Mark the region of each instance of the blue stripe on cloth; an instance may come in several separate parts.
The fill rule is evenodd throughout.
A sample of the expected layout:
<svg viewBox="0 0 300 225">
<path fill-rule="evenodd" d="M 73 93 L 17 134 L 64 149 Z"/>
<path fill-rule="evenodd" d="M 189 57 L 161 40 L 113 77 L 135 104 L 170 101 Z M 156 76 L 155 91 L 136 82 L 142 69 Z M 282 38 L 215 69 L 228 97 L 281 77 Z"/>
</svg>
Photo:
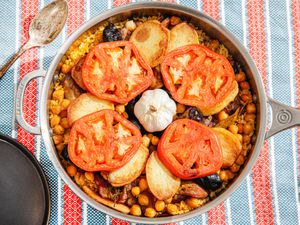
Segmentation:
<svg viewBox="0 0 300 225">
<path fill-rule="evenodd" d="M 181 0 L 178 2 L 182 5 L 184 5 L 192 8 L 197 9 L 197 0 Z"/>
<path fill-rule="evenodd" d="M 16 52 L 16 41 L 18 44 L 19 40 L 16 40 L 16 33 L 20 33 L 20 29 L 16 25 L 16 20 L 18 16 L 20 22 L 20 15 L 16 15 L 16 2 L 5 1 L 1 3 L 0 18 L 6 20 L 1 22 L 0 31 L 0 65 L 3 65 L 14 52 Z M 19 66 L 18 68 L 19 61 L 17 61 L 18 64 L 13 65 L 6 73 L 2 79 L 0 79 L 1 92 L 0 105 L 3 107 L 0 107 L 0 132 L 7 135 L 12 135 L 12 117 L 13 113 L 14 93 L 14 76 L 15 72 L 19 71 Z M 8 17 L 10 19 L 4 19 Z M 9 40 L 9 43 L 6 41 Z"/>
<path fill-rule="evenodd" d="M 90 0 L 90 9 L 91 17 L 93 17 L 104 11 L 108 9 L 109 3 L 108 5 L 109 0 L 105 0 L 101 2 L 101 5 L 98 0 Z M 111 0 L 110 0 L 111 2 L 113 1 Z"/>
<path fill-rule="evenodd" d="M 283 224 L 297 224 L 298 222 L 297 203 L 295 198 L 296 194 L 295 186 L 293 181 L 298 178 L 294 171 L 293 150 L 296 151 L 295 141 L 293 144 L 292 134 L 291 130 L 289 130 L 276 135 L 273 139 L 271 138 L 270 142 L 274 141 L 274 145 L 271 144 L 271 154 L 275 159 L 275 161 L 271 161 L 271 167 L 275 168 L 275 170 L 272 179 L 273 196 L 276 193 L 278 197 L 278 209 L 274 208 L 276 220 L 281 222 Z M 291 104 L 291 93 L 290 78 L 289 74 L 293 71 L 290 71 L 289 66 L 290 61 L 288 47 L 288 33 L 286 9 L 285 1 L 273 1 L 269 3 L 270 29 L 270 33 L 269 33 L 271 41 L 269 44 L 271 48 L 272 65 L 268 65 L 272 76 L 268 78 L 272 81 L 272 86 L 273 98 L 278 100 L 283 103 L 287 104 Z M 279 9 L 284 9 L 284 13 L 283 11 Z"/>
<path fill-rule="evenodd" d="M 52 225 L 56 224 L 63 223 L 63 183 L 56 170 L 50 160 L 47 154 L 43 141 L 42 142 L 40 148 L 40 161 L 47 176 L 51 192 L 51 211 L 50 224 Z M 64 40 L 66 36 L 66 25 L 61 33 L 50 45 L 43 47 L 43 50 L 39 49 L 40 56 L 43 55 L 43 59 L 42 66 L 44 68 L 38 68 L 46 70 L 49 68 L 51 62 L 60 46 L 64 43 Z M 53 0 L 44 0 L 44 5 L 49 4 Z M 60 181 L 60 189 L 58 184 Z"/>
<path fill-rule="evenodd" d="M 251 204 L 253 210 L 254 206 L 252 204 L 253 197 L 252 192 L 250 187 L 250 194 L 248 191 L 248 186 L 246 178 L 239 188 L 234 192 L 230 198 L 229 203 L 230 201 L 230 206 L 231 218 L 228 218 L 228 204 L 225 204 L 227 220 L 231 220 L 232 224 L 248 224 L 252 218 L 250 217 L 250 213 L 254 213 L 249 209 L 252 208 L 248 205 Z M 221 14 L 224 14 L 225 18 L 221 20 L 225 21 L 226 27 L 238 38 L 241 43 L 243 43 L 244 37 L 245 33 L 244 35 L 243 18 L 243 10 L 244 10 L 241 1 L 237 2 L 233 0 L 228 1 L 224 2 L 224 9 L 221 9 Z M 247 178 L 251 180 L 251 177 Z M 248 200 L 250 196 L 250 201 Z"/>
</svg>

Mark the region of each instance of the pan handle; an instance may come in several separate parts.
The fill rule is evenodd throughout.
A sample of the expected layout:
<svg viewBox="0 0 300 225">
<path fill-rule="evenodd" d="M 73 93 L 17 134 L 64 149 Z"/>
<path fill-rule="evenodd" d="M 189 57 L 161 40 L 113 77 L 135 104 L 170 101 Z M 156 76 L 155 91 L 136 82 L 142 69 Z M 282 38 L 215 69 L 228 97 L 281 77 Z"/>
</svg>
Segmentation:
<svg viewBox="0 0 300 225">
<path fill-rule="evenodd" d="M 43 70 L 36 70 L 27 74 L 20 82 L 18 86 L 17 91 L 15 103 L 16 115 L 16 119 L 19 125 L 24 129 L 29 132 L 33 134 L 37 134 L 37 135 L 41 134 L 41 130 L 40 126 L 35 126 L 35 127 L 28 124 L 24 117 L 23 106 L 23 100 L 26 88 L 31 80 L 40 77 L 44 77 L 46 72 Z"/>
<path fill-rule="evenodd" d="M 283 104 L 269 97 L 268 98 L 268 103 L 271 107 L 272 111 L 272 122 L 271 127 L 267 132 L 265 138 L 266 139 L 282 131 L 295 126 L 300 125 L 300 110 L 296 108 Z"/>
</svg>

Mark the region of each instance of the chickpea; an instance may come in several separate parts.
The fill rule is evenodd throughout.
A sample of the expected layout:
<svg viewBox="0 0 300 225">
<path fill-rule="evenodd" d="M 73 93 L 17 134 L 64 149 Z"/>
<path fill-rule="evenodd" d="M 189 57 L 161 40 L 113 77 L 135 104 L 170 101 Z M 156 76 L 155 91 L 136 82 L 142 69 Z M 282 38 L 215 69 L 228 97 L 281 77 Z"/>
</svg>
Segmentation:
<svg viewBox="0 0 300 225">
<path fill-rule="evenodd" d="M 149 199 L 147 195 L 141 194 L 140 194 L 138 198 L 138 201 L 140 205 L 144 206 L 148 206 L 149 204 Z"/>
<path fill-rule="evenodd" d="M 186 107 L 185 106 L 185 105 L 179 103 L 176 105 L 176 109 L 177 113 L 181 113 L 185 112 Z"/>
<path fill-rule="evenodd" d="M 68 176 L 74 177 L 75 176 L 77 172 L 77 168 L 73 165 L 71 165 L 67 167 L 67 173 L 70 175 Z"/>
<path fill-rule="evenodd" d="M 239 165 L 242 165 L 243 164 L 245 159 L 243 155 L 241 154 L 240 154 L 235 163 Z"/>
<path fill-rule="evenodd" d="M 229 179 L 229 177 L 226 171 L 220 171 L 219 175 L 221 180 L 224 182 L 227 182 Z"/>
<path fill-rule="evenodd" d="M 117 105 L 116 107 L 116 111 L 121 114 L 125 112 L 125 105 L 121 104 L 122 105 Z"/>
<path fill-rule="evenodd" d="M 148 134 L 146 135 L 151 139 L 153 136 L 154 135 L 150 133 Z"/>
<path fill-rule="evenodd" d="M 94 180 L 94 173 L 92 172 L 85 172 L 85 178 L 90 181 L 93 182 Z"/>
<path fill-rule="evenodd" d="M 56 115 L 53 115 L 50 121 L 51 128 L 52 127 L 53 127 L 59 124 L 61 119 L 60 116 Z"/>
<path fill-rule="evenodd" d="M 74 177 L 75 180 L 78 185 L 80 185 L 80 186 L 85 184 L 85 177 L 82 173 L 78 172 L 77 172 Z"/>
<path fill-rule="evenodd" d="M 247 113 L 251 114 L 256 112 L 256 107 L 254 103 L 251 103 L 247 105 L 246 108 Z"/>
<path fill-rule="evenodd" d="M 155 146 L 158 145 L 159 139 L 157 136 L 153 136 L 151 139 L 152 146 L 153 145 Z"/>
<path fill-rule="evenodd" d="M 243 133 L 243 124 L 239 124 L 237 125 L 238 127 L 238 133 L 241 134 Z"/>
<path fill-rule="evenodd" d="M 240 82 L 240 86 L 242 90 L 246 90 L 250 89 L 250 86 L 248 82 L 246 81 L 242 81 L 244 82 Z"/>
<path fill-rule="evenodd" d="M 246 77 L 244 72 L 239 72 L 236 76 L 236 80 L 237 82 L 241 82 L 246 80 Z"/>
<path fill-rule="evenodd" d="M 53 105 L 51 108 L 52 113 L 55 115 L 56 115 L 60 114 L 61 110 L 61 106 L 59 105 Z"/>
<path fill-rule="evenodd" d="M 250 143 L 251 139 L 249 135 L 243 135 L 243 144 L 247 144 Z"/>
<path fill-rule="evenodd" d="M 240 168 L 240 165 L 234 164 L 230 167 L 230 171 L 234 173 L 238 172 Z"/>
<path fill-rule="evenodd" d="M 246 103 L 250 101 L 251 99 L 251 95 L 249 94 L 244 94 L 240 96 L 242 97 L 241 98 L 244 103 Z"/>
<path fill-rule="evenodd" d="M 147 190 L 148 188 L 148 184 L 146 179 L 145 178 L 141 178 L 143 179 L 140 179 L 139 183 L 139 187 L 141 191 L 141 192 Z"/>
<path fill-rule="evenodd" d="M 165 206 L 165 202 L 161 200 L 157 200 L 155 204 L 155 208 L 157 212 L 158 211 L 159 212 L 164 210 Z"/>
<path fill-rule="evenodd" d="M 177 213 L 178 211 L 178 207 L 174 204 L 169 204 L 168 203 L 167 208 L 168 213 L 173 215 Z"/>
<path fill-rule="evenodd" d="M 140 188 L 137 186 L 133 187 L 132 187 L 131 191 L 132 195 L 136 197 L 137 196 L 140 194 Z"/>
<path fill-rule="evenodd" d="M 156 216 L 156 212 L 155 209 L 148 207 L 150 208 L 146 208 L 145 213 L 144 213 L 146 217 L 152 218 Z"/>
<path fill-rule="evenodd" d="M 64 110 L 60 112 L 59 115 L 62 119 L 63 118 L 67 117 L 67 110 Z"/>
<path fill-rule="evenodd" d="M 142 214 L 141 207 L 139 205 L 135 204 L 130 208 L 130 214 L 134 215 L 135 216 L 140 216 Z"/>
<path fill-rule="evenodd" d="M 243 128 L 244 134 L 251 134 L 249 133 L 253 132 L 253 126 L 251 124 L 247 123 L 243 125 L 245 126 Z"/>
<path fill-rule="evenodd" d="M 58 151 L 62 151 L 64 149 L 65 145 L 64 143 L 61 143 L 57 145 L 56 144 L 56 148 Z"/>
<path fill-rule="evenodd" d="M 180 18 L 176 16 L 172 16 L 170 19 L 170 22 L 172 26 L 174 26 L 180 23 L 181 19 Z"/>
<path fill-rule="evenodd" d="M 65 133 L 64 136 L 64 143 L 67 144 L 69 143 L 69 135 L 70 135 L 69 131 Z"/>
<path fill-rule="evenodd" d="M 64 134 L 64 128 L 60 125 L 56 125 L 55 127 L 54 125 L 53 132 L 55 134 L 61 135 Z"/>
<path fill-rule="evenodd" d="M 53 99 L 59 101 L 57 102 L 61 102 L 63 100 L 64 96 L 64 90 L 62 89 L 58 89 L 60 90 L 55 90 L 52 95 Z"/>
<path fill-rule="evenodd" d="M 228 118 L 228 114 L 224 111 L 222 111 L 218 113 L 217 116 L 219 121 L 220 121 L 224 120 Z"/>
<path fill-rule="evenodd" d="M 142 139 L 142 143 L 145 147 L 149 147 L 151 139 L 146 135 L 143 135 Z"/>
<path fill-rule="evenodd" d="M 196 198 L 190 198 L 186 200 L 186 204 L 190 207 L 192 208 L 196 208 L 199 207 L 199 200 Z"/>
<path fill-rule="evenodd" d="M 246 114 L 244 118 L 246 120 L 244 121 L 250 122 L 250 121 L 254 122 L 256 117 L 256 115 L 254 114 Z"/>
<path fill-rule="evenodd" d="M 237 134 L 239 129 L 237 125 L 231 124 L 233 125 L 228 126 L 230 127 L 228 128 L 231 133 L 236 134 Z"/>
<path fill-rule="evenodd" d="M 62 135 L 55 135 L 52 137 L 55 145 L 57 145 L 63 142 L 63 138 L 64 139 Z"/>
<path fill-rule="evenodd" d="M 134 21 L 132 20 L 130 20 L 126 22 L 125 27 L 130 31 L 132 31 L 136 29 L 136 25 Z"/>
<path fill-rule="evenodd" d="M 63 99 L 61 103 L 62 110 L 66 110 L 70 104 L 72 102 L 68 99 Z"/>
<path fill-rule="evenodd" d="M 64 129 L 68 129 L 69 127 L 69 123 L 67 118 L 62 118 L 60 122 L 60 124 Z"/>
</svg>

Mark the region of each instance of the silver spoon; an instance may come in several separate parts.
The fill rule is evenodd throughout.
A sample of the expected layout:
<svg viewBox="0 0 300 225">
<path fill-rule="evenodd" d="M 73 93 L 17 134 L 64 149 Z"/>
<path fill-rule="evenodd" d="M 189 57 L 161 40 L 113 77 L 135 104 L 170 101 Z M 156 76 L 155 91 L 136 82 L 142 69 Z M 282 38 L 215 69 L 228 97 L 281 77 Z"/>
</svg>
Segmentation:
<svg viewBox="0 0 300 225">
<path fill-rule="evenodd" d="M 30 25 L 29 30 L 29 34 L 30 38 L 27 43 L 20 48 L 17 53 L 14 54 L 3 66 L 0 70 L 0 78 L 4 77 L 3 76 L 12 64 L 27 50 L 33 47 L 45 46 L 50 43 L 56 38 L 63 28 L 67 18 L 68 12 L 68 8 L 66 0 L 56 0 L 45 6 L 33 19 Z"/>
</svg>

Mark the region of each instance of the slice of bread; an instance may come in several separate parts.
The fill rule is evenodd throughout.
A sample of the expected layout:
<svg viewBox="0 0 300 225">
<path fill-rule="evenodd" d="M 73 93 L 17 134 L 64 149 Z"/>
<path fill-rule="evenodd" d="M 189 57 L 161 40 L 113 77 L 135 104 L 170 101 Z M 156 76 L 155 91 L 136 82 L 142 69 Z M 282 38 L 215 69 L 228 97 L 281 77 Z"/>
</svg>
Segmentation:
<svg viewBox="0 0 300 225">
<path fill-rule="evenodd" d="M 107 179 L 112 186 L 117 187 L 123 186 L 130 183 L 140 176 L 146 165 L 147 160 L 149 155 L 149 150 L 144 145 L 140 145 L 139 149 L 131 160 L 126 164 L 122 167 L 116 170 L 109 173 L 107 177 Z"/>
<path fill-rule="evenodd" d="M 154 151 L 150 156 L 147 162 L 146 167 L 146 176 L 148 184 L 150 190 L 157 199 L 161 200 L 165 200 L 171 198 L 176 193 L 179 188 L 181 183 L 180 178 L 177 177 L 172 174 L 164 165 L 159 159 L 156 152 Z"/>
<path fill-rule="evenodd" d="M 175 50 L 174 49 L 185 45 L 194 44 L 199 44 L 199 40 L 198 35 L 195 29 L 188 25 L 188 24 L 184 22 L 174 26 L 171 30 L 170 34 L 170 38 L 168 50 L 169 51 Z"/>
<path fill-rule="evenodd" d="M 219 112 L 226 107 L 229 103 L 233 101 L 237 95 L 239 90 L 238 88 L 238 84 L 235 80 L 232 85 L 231 89 L 227 96 L 220 102 L 212 107 L 200 108 L 201 111 L 204 116 L 207 116 L 215 114 Z"/>
<path fill-rule="evenodd" d="M 72 102 L 68 108 L 68 121 L 70 125 L 70 126 L 78 119 L 84 116 L 103 109 L 110 109 L 114 110 L 114 104 L 111 102 L 107 100 L 100 99 L 96 97 L 89 93 L 85 93 L 80 95 L 77 99 Z"/>
<path fill-rule="evenodd" d="M 155 67 L 161 63 L 167 51 L 170 34 L 170 32 L 167 28 L 163 27 L 159 21 L 155 20 L 150 20 L 143 23 L 136 28 L 130 37 L 130 41 L 135 44 L 139 52 L 146 61 L 151 67 Z"/>
</svg>

